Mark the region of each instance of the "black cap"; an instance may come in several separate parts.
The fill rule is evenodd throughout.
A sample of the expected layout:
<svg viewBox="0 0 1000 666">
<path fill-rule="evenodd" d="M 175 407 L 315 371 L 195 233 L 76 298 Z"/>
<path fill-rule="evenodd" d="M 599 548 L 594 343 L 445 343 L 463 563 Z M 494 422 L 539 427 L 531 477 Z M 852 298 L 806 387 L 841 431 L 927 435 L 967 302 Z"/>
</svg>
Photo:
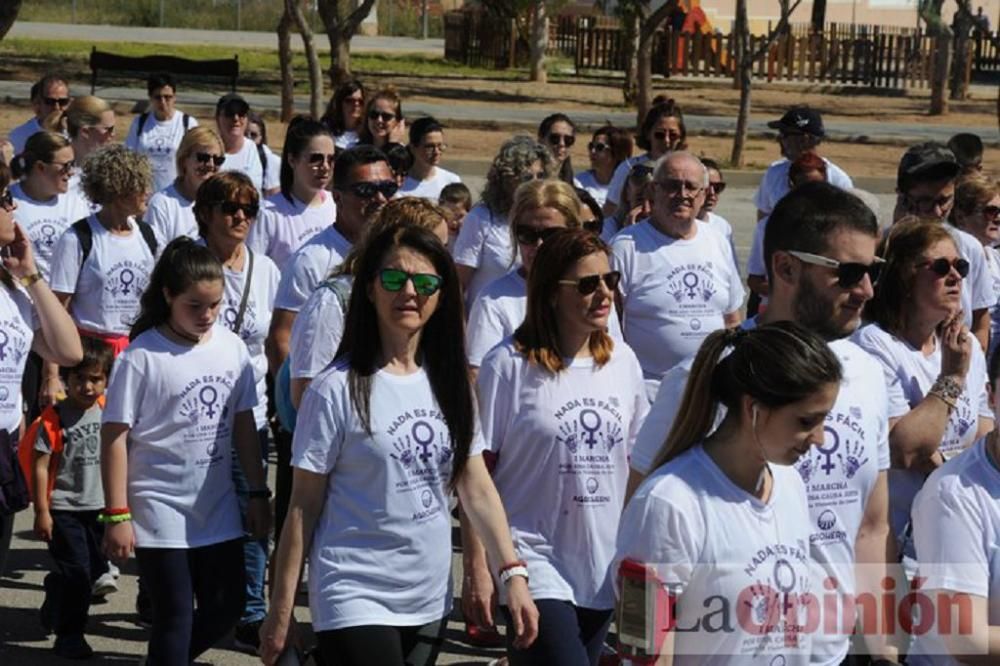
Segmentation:
<svg viewBox="0 0 1000 666">
<path fill-rule="evenodd" d="M 245 115 L 249 112 L 250 106 L 243 97 L 235 93 L 229 93 L 219 98 L 216 107 L 216 116 L 223 114 L 230 115 L 234 113 Z"/>
<path fill-rule="evenodd" d="M 953 178 L 957 176 L 961 168 L 953 152 L 946 145 L 936 142 L 927 142 L 910 147 L 903 156 L 900 161 L 897 174 L 897 186 L 901 188 L 907 183 L 917 180 L 941 180 Z"/>
<path fill-rule="evenodd" d="M 817 137 L 825 137 L 825 132 L 821 116 L 819 112 L 808 107 L 793 107 L 786 112 L 780 120 L 772 121 L 766 124 L 770 129 L 785 130 L 804 133 Z"/>
</svg>

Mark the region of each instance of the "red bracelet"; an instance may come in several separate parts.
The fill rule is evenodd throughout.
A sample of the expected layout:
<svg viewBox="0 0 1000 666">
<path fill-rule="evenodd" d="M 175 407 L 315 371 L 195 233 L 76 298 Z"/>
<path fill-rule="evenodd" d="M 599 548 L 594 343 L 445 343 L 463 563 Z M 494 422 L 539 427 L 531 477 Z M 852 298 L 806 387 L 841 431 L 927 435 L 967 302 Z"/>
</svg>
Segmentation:
<svg viewBox="0 0 1000 666">
<path fill-rule="evenodd" d="M 498 572 L 498 576 L 503 574 L 506 571 L 512 569 L 516 567 L 527 567 L 527 561 L 521 559 L 505 564 L 499 568 Z"/>
<path fill-rule="evenodd" d="M 102 513 L 107 516 L 112 516 L 129 514 L 131 510 L 127 507 L 122 508 L 105 508 Z"/>
</svg>

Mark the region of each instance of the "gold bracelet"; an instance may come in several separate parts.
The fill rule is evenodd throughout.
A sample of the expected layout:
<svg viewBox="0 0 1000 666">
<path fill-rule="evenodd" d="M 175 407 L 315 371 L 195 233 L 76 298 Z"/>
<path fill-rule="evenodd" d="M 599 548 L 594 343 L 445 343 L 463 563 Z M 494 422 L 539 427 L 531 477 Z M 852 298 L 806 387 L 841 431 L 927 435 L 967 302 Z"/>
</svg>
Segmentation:
<svg viewBox="0 0 1000 666">
<path fill-rule="evenodd" d="M 38 281 L 42 280 L 42 275 L 38 272 L 33 273 L 33 274 L 19 278 L 18 277 L 18 282 L 25 288 L 29 288 Z"/>
</svg>

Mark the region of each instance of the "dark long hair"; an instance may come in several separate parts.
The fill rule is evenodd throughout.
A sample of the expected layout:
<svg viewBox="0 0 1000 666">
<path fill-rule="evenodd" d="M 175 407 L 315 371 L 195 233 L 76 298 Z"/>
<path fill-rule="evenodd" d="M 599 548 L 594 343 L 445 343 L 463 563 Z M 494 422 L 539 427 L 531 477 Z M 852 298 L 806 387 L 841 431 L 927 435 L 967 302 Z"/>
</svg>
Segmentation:
<svg viewBox="0 0 1000 666">
<path fill-rule="evenodd" d="M 686 127 L 681 107 L 672 99 L 668 98 L 650 108 L 645 117 L 635 142 L 638 146 L 648 151 L 651 147 L 648 136 L 654 125 L 662 118 L 673 117 L 678 120 L 681 136 L 678 146 L 669 150 L 685 150 L 687 146 L 686 139 Z"/>
<path fill-rule="evenodd" d="M 224 281 L 223 268 L 221 263 L 208 248 L 185 236 L 181 236 L 168 244 L 154 268 L 149 283 L 140 300 L 140 312 L 131 329 L 129 337 L 130 341 L 135 339 L 142 333 L 168 321 L 170 317 L 170 308 L 163 290 L 174 296 L 184 293 L 192 284 L 203 281 Z"/>
<path fill-rule="evenodd" d="M 656 457 L 654 467 L 658 467 L 684 453 L 709 435 L 714 424 L 719 404 L 725 405 L 731 412 L 739 409 L 740 398 L 747 395 L 768 408 L 780 408 L 807 398 L 826 384 L 841 382 L 842 368 L 839 361 L 826 342 L 817 334 L 792 321 L 782 321 L 749 329 L 725 329 L 714 332 L 705 339 L 696 356 L 673 427 Z M 727 348 L 733 352 L 722 358 Z"/>
<path fill-rule="evenodd" d="M 6 163 L 0 160 L 0 193 L 7 189 L 12 182 L 12 176 L 11 171 Z M 0 283 L 12 291 L 15 287 L 15 283 L 11 274 L 0 264 Z"/>
<path fill-rule="evenodd" d="M 294 179 L 294 173 L 290 161 L 291 157 L 299 157 L 306 149 L 310 141 L 317 136 L 328 136 L 333 140 L 330 132 L 324 124 L 308 116 L 297 116 L 289 122 L 282 152 L 280 171 L 280 190 L 285 198 L 292 204 L 292 190 Z"/>
<path fill-rule="evenodd" d="M 443 278 L 437 308 L 421 332 L 418 354 L 448 428 L 454 452 L 452 486 L 464 471 L 474 433 L 476 415 L 470 378 L 465 369 L 467 365 L 462 297 L 457 275 L 451 256 L 435 235 L 428 230 L 414 226 L 400 228 L 391 228 L 371 239 L 365 251 L 354 266 L 355 279 L 349 303 L 342 340 L 335 356 L 336 360 L 346 359 L 350 369 L 348 381 L 352 405 L 367 431 L 371 434 L 370 400 L 372 385 L 382 347 L 376 310 L 368 295 L 368 287 L 376 281 L 384 259 L 392 250 L 405 247 L 420 254 L 432 263 L 438 275 Z"/>
<path fill-rule="evenodd" d="M 553 125 L 557 122 L 563 122 L 572 127 L 574 138 L 577 130 L 575 123 L 566 115 L 562 113 L 554 113 L 544 118 L 541 122 L 538 129 L 538 140 L 551 150 L 551 146 L 548 141 L 547 137 Z M 574 174 L 570 156 L 568 155 L 561 165 L 559 171 L 556 175 L 557 178 L 572 185 L 574 178 Z M 570 150 L 567 146 L 567 152 Z"/>
<path fill-rule="evenodd" d="M 343 102 L 347 98 L 360 90 L 364 98 L 367 94 L 361 80 L 351 79 L 340 85 L 330 100 L 323 115 L 320 120 L 330 131 L 335 136 L 339 136 L 346 131 L 343 118 Z M 362 117 L 362 124 L 366 118 Z"/>
</svg>

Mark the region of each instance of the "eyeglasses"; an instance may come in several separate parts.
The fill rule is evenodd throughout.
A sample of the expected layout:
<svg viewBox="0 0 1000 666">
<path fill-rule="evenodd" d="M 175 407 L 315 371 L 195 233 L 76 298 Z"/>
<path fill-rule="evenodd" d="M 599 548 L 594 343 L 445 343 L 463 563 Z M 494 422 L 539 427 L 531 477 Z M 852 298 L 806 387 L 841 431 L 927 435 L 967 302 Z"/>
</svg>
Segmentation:
<svg viewBox="0 0 1000 666">
<path fill-rule="evenodd" d="M 373 110 L 368 113 L 368 119 L 373 120 L 380 120 L 383 122 L 387 123 L 397 118 L 396 113 L 386 112 L 382 112 L 375 110 Z"/>
<path fill-rule="evenodd" d="M 235 216 L 237 212 L 242 211 L 245 217 L 249 219 L 255 218 L 258 214 L 259 208 L 258 204 L 249 203 L 231 202 L 227 201 L 218 204 L 220 210 L 224 215 L 231 216 Z"/>
<path fill-rule="evenodd" d="M 576 285 L 578 292 L 582 295 L 589 295 L 595 292 L 602 281 L 609 291 L 615 292 L 621 278 L 621 273 L 618 271 L 612 271 L 604 274 L 596 274 L 590 275 L 574 280 L 559 280 L 558 283 L 565 285 Z"/>
<path fill-rule="evenodd" d="M 823 266 L 835 269 L 838 280 L 838 286 L 845 289 L 851 289 L 861 282 L 866 274 L 873 285 L 877 282 L 884 264 L 884 260 L 877 256 L 872 263 L 867 265 L 859 262 L 843 262 L 827 257 L 810 253 L 797 251 L 791 251 L 787 253 L 807 264 Z"/>
<path fill-rule="evenodd" d="M 547 135 L 546 139 L 549 144 L 553 146 L 564 146 L 568 148 L 573 146 L 575 143 L 575 136 L 570 134 L 551 133 Z"/>
<path fill-rule="evenodd" d="M 114 135 L 115 131 L 115 125 L 110 125 L 108 126 L 90 126 L 90 129 L 94 129 L 99 131 L 102 135 L 110 137 Z"/>
<path fill-rule="evenodd" d="M 395 180 L 384 180 L 380 181 L 364 181 L 352 183 L 346 187 L 355 196 L 364 199 L 370 199 L 380 193 L 384 197 L 388 199 L 395 195 L 399 188 L 399 186 Z"/>
<path fill-rule="evenodd" d="M 56 98 L 52 97 L 43 97 L 42 100 L 46 105 L 51 106 L 67 107 L 71 102 L 71 98 L 67 97 Z"/>
<path fill-rule="evenodd" d="M 431 296 L 439 290 L 443 282 L 443 278 L 437 274 L 417 273 L 410 273 L 397 269 L 382 269 L 379 273 L 380 283 L 385 290 L 392 293 L 401 291 L 407 282 L 412 282 L 414 290 L 421 296 Z"/>
<path fill-rule="evenodd" d="M 354 106 L 359 106 L 364 104 L 364 98 L 361 96 L 357 97 L 349 97 L 345 98 L 342 102 L 344 104 L 348 104 Z"/>
<path fill-rule="evenodd" d="M 669 138 L 671 142 L 679 139 L 681 135 L 677 134 L 671 134 L 663 130 L 653 131 L 653 136 L 656 140 L 661 141 L 665 141 Z"/>
<path fill-rule="evenodd" d="M 537 228 L 522 224 L 518 224 L 515 228 L 515 235 L 518 242 L 525 245 L 532 246 L 544 241 L 557 232 L 563 229 L 563 227 L 557 227 Z"/>
<path fill-rule="evenodd" d="M 56 167 L 60 175 L 68 175 L 75 169 L 76 165 L 75 160 L 71 160 L 63 163 L 55 162 L 47 162 L 45 163 Z"/>
<path fill-rule="evenodd" d="M 438 144 L 426 144 L 420 147 L 422 150 L 429 153 L 433 152 L 437 152 L 444 153 L 448 148 L 447 144 L 442 143 Z"/>
<path fill-rule="evenodd" d="M 9 211 L 15 209 L 15 205 L 12 193 L 9 189 L 5 189 L 0 196 L 0 206 L 4 209 Z"/>
<path fill-rule="evenodd" d="M 308 158 L 308 162 L 311 167 L 315 169 L 325 164 L 328 168 L 332 168 L 335 160 L 335 154 L 311 153 Z"/>
<path fill-rule="evenodd" d="M 261 138 L 262 136 L 261 132 L 251 131 L 247 131 L 245 135 L 248 139 L 249 138 L 254 141 Z"/>
<path fill-rule="evenodd" d="M 685 192 L 696 195 L 706 188 L 702 185 L 679 179 L 665 179 L 658 181 L 654 181 L 658 187 L 670 194 L 681 192 Z"/>
<path fill-rule="evenodd" d="M 926 266 L 934 273 L 940 277 L 947 277 L 953 268 L 959 275 L 963 279 L 968 276 L 970 269 L 970 264 L 965 258 L 957 258 L 953 260 L 949 260 L 943 257 L 919 263 L 918 266 L 922 267 Z"/>
<path fill-rule="evenodd" d="M 199 152 L 194 155 L 196 161 L 202 164 L 207 164 L 211 162 L 216 167 L 221 167 L 225 160 L 225 156 Z"/>
<path fill-rule="evenodd" d="M 591 141 L 587 147 L 589 152 L 593 152 L 598 153 L 603 152 L 610 149 L 610 145 L 603 142 Z"/>
<path fill-rule="evenodd" d="M 721 181 L 719 182 L 710 182 L 707 188 L 711 191 L 716 195 L 721 194 L 726 188 L 727 184 Z"/>
<path fill-rule="evenodd" d="M 594 219 L 594 220 L 585 221 L 581 222 L 582 228 L 590 232 L 595 234 L 600 235 L 603 228 L 603 220 Z"/>
</svg>

